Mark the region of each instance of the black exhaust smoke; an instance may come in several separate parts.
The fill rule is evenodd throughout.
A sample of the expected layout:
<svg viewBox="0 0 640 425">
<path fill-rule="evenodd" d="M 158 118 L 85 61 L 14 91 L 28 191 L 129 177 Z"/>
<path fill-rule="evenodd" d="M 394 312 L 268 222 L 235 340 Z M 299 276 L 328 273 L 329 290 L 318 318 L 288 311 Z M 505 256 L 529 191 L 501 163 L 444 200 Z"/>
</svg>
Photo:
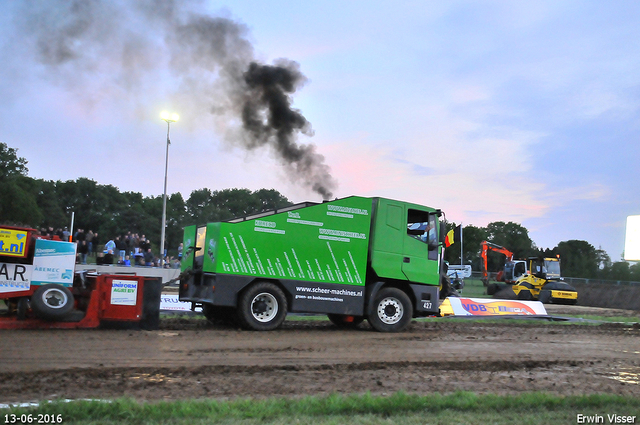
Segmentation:
<svg viewBox="0 0 640 425">
<path fill-rule="evenodd" d="M 253 46 L 248 40 L 245 26 L 228 18 L 211 16 L 201 12 L 202 4 L 198 1 L 151 0 L 131 2 L 91 0 L 24 1 L 18 16 L 19 33 L 35 48 L 40 62 L 51 69 L 64 85 L 83 93 L 78 86 L 85 82 L 119 86 L 125 94 L 138 98 L 150 80 L 155 79 L 160 68 L 158 52 L 169 55 L 166 68 L 179 84 L 172 96 L 187 105 L 198 105 L 199 112 L 213 113 L 228 143 L 250 150 L 263 147 L 269 147 L 283 164 L 292 180 L 315 191 L 325 199 L 331 198 L 336 184 L 323 157 L 313 144 L 298 144 L 298 135 L 314 136 L 311 126 L 299 110 L 292 108 L 292 96 L 307 80 L 294 61 L 278 59 L 272 65 L 262 64 L 254 58 Z"/>
<path fill-rule="evenodd" d="M 304 185 L 310 187 L 325 199 L 331 198 L 334 184 L 327 167 L 324 163 L 324 157 L 316 152 L 314 145 L 297 145 L 296 134 L 302 133 L 308 136 L 314 135 L 310 124 L 298 110 L 292 108 L 290 95 L 307 80 L 300 72 L 297 63 L 281 59 L 273 66 L 252 62 L 244 75 L 244 80 L 249 90 L 242 111 L 243 126 L 250 136 L 250 146 L 271 144 L 287 166 L 288 171 L 294 176 L 300 176 Z"/>
</svg>

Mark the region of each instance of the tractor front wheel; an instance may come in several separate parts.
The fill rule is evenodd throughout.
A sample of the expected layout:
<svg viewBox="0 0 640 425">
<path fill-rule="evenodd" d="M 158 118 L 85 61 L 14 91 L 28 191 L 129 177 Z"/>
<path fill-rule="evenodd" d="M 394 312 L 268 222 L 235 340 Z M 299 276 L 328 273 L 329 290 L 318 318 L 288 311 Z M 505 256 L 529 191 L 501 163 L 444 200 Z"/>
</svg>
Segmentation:
<svg viewBox="0 0 640 425">
<path fill-rule="evenodd" d="M 31 306 L 36 316 L 42 320 L 53 321 L 60 320 L 72 310 L 74 305 L 74 299 L 73 295 L 69 289 L 57 284 L 47 284 L 36 289 L 31 298 Z"/>
</svg>

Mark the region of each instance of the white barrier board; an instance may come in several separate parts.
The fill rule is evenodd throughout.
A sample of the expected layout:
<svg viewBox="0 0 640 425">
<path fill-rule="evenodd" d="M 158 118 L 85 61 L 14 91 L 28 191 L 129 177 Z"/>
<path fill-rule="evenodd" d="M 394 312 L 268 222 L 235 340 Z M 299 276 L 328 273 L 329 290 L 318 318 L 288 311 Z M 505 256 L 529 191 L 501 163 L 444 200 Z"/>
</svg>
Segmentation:
<svg viewBox="0 0 640 425">
<path fill-rule="evenodd" d="M 191 302 L 183 302 L 179 301 L 179 296 L 171 294 L 162 294 L 161 297 L 160 310 L 178 311 L 182 311 L 187 312 L 191 311 Z M 199 306 L 194 310 L 197 312 L 201 312 L 202 310 Z"/>
<path fill-rule="evenodd" d="M 627 221 L 625 239 L 625 245 L 624 256 L 626 261 L 640 261 L 640 215 L 635 215 L 633 216 L 628 216 Z"/>
<path fill-rule="evenodd" d="M 457 278 L 470 278 L 472 274 L 472 270 L 470 265 L 449 265 L 448 267 L 447 276 L 452 279 Z"/>
<path fill-rule="evenodd" d="M 454 316 L 488 316 L 511 315 L 523 315 L 527 316 L 534 315 L 547 315 L 546 309 L 542 303 L 538 301 L 505 300 L 455 297 L 448 297 Z"/>
</svg>

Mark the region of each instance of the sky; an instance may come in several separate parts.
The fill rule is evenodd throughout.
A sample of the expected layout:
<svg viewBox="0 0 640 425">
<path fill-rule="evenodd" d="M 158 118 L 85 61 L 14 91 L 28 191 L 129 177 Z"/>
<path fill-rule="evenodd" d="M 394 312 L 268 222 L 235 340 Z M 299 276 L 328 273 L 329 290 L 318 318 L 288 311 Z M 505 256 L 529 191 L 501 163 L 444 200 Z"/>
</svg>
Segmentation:
<svg viewBox="0 0 640 425">
<path fill-rule="evenodd" d="M 171 124 L 167 193 L 180 192 L 186 200 L 195 189 L 275 188 L 295 203 L 354 195 L 388 197 L 442 209 L 449 221 L 481 227 L 496 221 L 521 223 L 539 248 L 552 248 L 565 239 L 585 240 L 620 261 L 624 249 L 626 216 L 640 214 L 640 143 L 640 3 L 636 1 L 376 1 L 121 1 L 0 1 L 3 13 L 0 17 L 0 140 L 28 160 L 29 177 L 65 181 L 85 177 L 150 197 L 163 194 L 167 124 L 159 118 L 163 109 L 180 114 L 180 121 Z M 260 77 L 272 71 L 291 80 L 279 99 L 289 106 L 285 114 L 293 124 L 285 132 L 265 126 L 271 101 L 261 98 L 262 88 L 249 84 L 245 73 L 250 63 L 257 64 Z M 250 106 L 262 132 L 246 129 L 244 117 Z"/>
</svg>

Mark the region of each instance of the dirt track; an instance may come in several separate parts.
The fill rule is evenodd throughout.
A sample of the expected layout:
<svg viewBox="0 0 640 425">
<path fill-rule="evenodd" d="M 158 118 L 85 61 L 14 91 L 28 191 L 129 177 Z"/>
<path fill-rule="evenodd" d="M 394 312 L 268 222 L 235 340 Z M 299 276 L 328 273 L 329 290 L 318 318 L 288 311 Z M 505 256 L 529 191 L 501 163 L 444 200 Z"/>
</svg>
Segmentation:
<svg viewBox="0 0 640 425">
<path fill-rule="evenodd" d="M 164 322 L 160 331 L 84 330 L 52 331 L 0 331 L 2 354 L 0 361 L 0 403 L 33 401 L 56 398 L 107 398 L 130 396 L 139 400 L 284 396 L 355 392 L 390 393 L 400 390 L 413 393 L 448 392 L 459 390 L 508 394 L 523 391 L 541 390 L 562 394 L 610 393 L 640 396 L 640 328 L 612 324 L 597 326 L 551 326 L 537 322 L 524 325 L 507 323 L 489 324 L 481 321 L 457 322 L 414 322 L 406 333 L 384 334 L 371 331 L 365 321 L 358 330 L 339 330 L 326 321 L 287 321 L 281 330 L 266 333 L 250 332 L 208 325 L 203 321 L 176 319 Z M 550 314 L 561 314 L 563 310 L 549 309 Z M 627 312 L 637 317 L 638 312 Z"/>
</svg>

